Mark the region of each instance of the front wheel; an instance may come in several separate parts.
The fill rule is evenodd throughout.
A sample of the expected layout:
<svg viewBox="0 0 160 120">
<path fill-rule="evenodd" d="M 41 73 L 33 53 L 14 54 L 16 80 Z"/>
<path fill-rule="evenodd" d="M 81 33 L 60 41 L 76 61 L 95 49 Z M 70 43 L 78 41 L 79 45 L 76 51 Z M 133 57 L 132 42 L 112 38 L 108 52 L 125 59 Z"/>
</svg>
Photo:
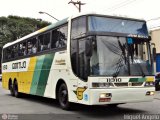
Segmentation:
<svg viewBox="0 0 160 120">
<path fill-rule="evenodd" d="M 66 84 L 62 83 L 64 84 L 61 84 L 58 92 L 58 97 L 59 103 L 62 109 L 69 110 L 70 108 L 70 104 L 68 100 L 68 92 Z"/>
</svg>

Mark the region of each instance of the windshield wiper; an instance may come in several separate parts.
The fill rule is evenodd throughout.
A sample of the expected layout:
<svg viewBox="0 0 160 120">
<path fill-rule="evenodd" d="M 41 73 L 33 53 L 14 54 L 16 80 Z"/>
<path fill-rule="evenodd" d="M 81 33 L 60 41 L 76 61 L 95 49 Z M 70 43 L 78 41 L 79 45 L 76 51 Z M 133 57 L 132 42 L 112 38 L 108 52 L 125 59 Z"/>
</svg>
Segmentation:
<svg viewBox="0 0 160 120">
<path fill-rule="evenodd" d="M 118 61 L 116 69 L 113 75 L 113 77 L 117 77 L 119 73 L 122 66 L 124 66 L 123 64 L 123 60 L 124 60 L 126 65 L 127 59 L 125 53 L 126 45 L 125 47 L 125 43 L 123 46 L 119 40 L 118 39 L 118 44 L 120 48 L 120 49 L 122 52 L 120 59 Z"/>
<path fill-rule="evenodd" d="M 117 65 L 116 72 L 114 72 L 113 77 L 117 77 L 119 73 L 121 68 L 123 65 L 123 55 L 121 55 L 121 56 L 116 65 Z"/>
<path fill-rule="evenodd" d="M 134 61 L 136 60 L 134 58 L 133 60 L 135 64 L 136 63 L 138 65 L 142 74 L 142 77 L 145 77 L 146 76 L 144 72 L 143 71 L 142 67 L 141 67 L 140 63 Z"/>
</svg>

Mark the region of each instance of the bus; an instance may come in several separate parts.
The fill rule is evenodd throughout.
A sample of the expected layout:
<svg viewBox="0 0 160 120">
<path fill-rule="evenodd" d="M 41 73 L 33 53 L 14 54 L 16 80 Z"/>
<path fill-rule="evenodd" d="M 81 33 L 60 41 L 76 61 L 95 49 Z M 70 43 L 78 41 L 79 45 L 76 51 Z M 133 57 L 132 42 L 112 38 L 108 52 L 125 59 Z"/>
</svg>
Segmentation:
<svg viewBox="0 0 160 120">
<path fill-rule="evenodd" d="M 4 89 L 9 89 L 12 96 L 19 97 L 22 93 L 57 99 L 62 109 L 70 109 L 72 103 L 77 103 L 87 105 L 107 105 L 115 106 L 119 104 L 135 102 L 145 102 L 153 100 L 155 88 L 154 83 L 155 79 L 153 71 L 153 63 L 150 42 L 151 39 L 148 32 L 146 22 L 142 20 L 117 16 L 111 16 L 94 13 L 88 13 L 69 17 L 48 26 L 3 46 L 2 67 L 2 85 Z"/>
</svg>

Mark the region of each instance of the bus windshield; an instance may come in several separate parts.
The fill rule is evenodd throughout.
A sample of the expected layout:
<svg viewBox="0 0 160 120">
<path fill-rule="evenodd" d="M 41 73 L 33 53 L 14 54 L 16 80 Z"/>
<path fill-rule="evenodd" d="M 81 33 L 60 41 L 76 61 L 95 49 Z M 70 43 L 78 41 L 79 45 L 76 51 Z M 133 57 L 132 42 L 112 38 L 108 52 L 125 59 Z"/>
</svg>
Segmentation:
<svg viewBox="0 0 160 120">
<path fill-rule="evenodd" d="M 95 40 L 92 43 L 93 47 L 92 48 L 92 55 L 90 59 L 91 75 L 97 75 L 116 76 L 114 77 L 121 76 L 129 76 L 127 75 L 139 76 L 152 75 L 152 74 L 149 50 L 148 48 L 149 44 L 147 42 L 137 39 L 128 38 L 124 37 L 120 37 L 102 36 L 97 36 Z"/>
<path fill-rule="evenodd" d="M 123 19 L 111 18 L 103 17 L 93 16 L 89 16 L 88 21 L 88 27 L 89 31 L 100 32 L 107 32 L 122 33 L 128 35 L 132 34 L 134 35 L 146 37 L 148 36 L 148 32 L 147 27 L 145 21 L 139 21 L 127 19 Z"/>
<path fill-rule="evenodd" d="M 115 77 L 120 76 L 142 76 L 153 75 L 153 69 L 152 71 L 153 66 L 151 60 L 150 48 L 149 41 L 149 36 L 146 24 L 146 22 L 142 20 L 138 20 L 103 16 L 99 16 L 89 15 L 90 16 L 85 16 L 77 18 L 72 21 L 71 39 L 71 61 L 73 70 L 76 75 L 84 80 L 87 80 L 88 76 L 111 76 Z"/>
</svg>

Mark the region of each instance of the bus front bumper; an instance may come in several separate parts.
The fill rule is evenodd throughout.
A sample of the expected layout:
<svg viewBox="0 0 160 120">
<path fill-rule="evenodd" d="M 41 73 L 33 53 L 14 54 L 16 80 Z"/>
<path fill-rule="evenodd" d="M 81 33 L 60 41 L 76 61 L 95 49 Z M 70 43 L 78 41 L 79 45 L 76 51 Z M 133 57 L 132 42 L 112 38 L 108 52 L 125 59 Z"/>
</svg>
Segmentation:
<svg viewBox="0 0 160 120">
<path fill-rule="evenodd" d="M 153 87 L 147 87 L 145 88 L 124 88 L 108 89 L 90 89 L 90 105 L 96 105 L 113 104 L 129 103 L 131 102 L 142 102 L 153 101 L 155 88 Z"/>
</svg>

